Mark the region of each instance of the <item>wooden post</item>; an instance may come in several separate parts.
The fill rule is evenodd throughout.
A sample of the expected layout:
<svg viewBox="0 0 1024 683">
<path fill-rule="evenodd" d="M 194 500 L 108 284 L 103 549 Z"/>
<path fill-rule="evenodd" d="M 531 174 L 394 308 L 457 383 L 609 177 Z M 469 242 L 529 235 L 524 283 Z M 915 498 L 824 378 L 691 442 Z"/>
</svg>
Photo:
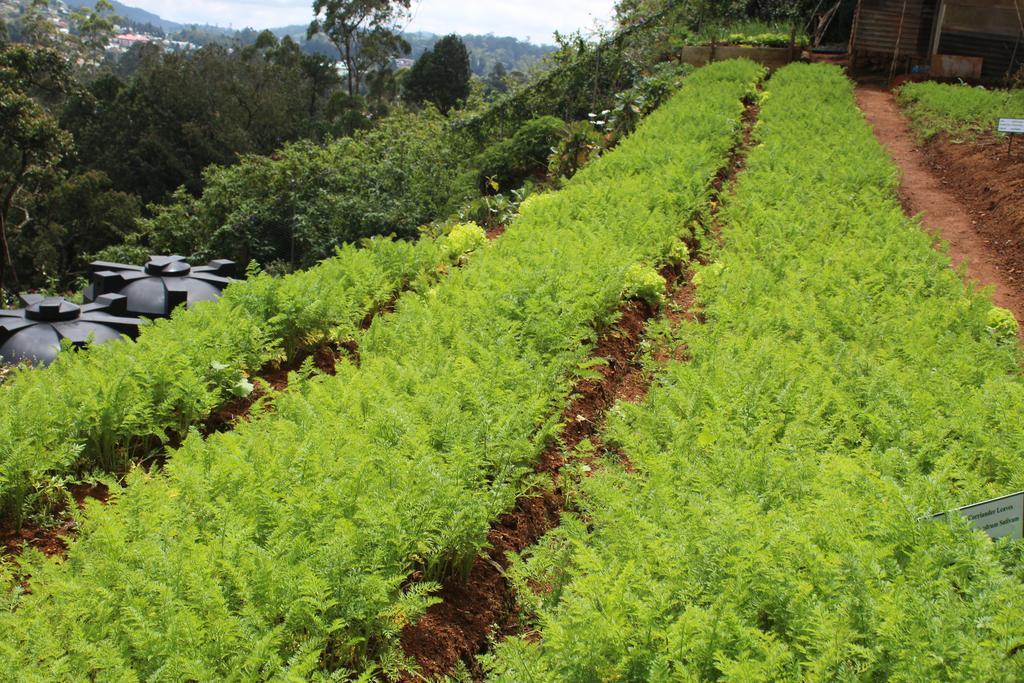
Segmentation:
<svg viewBox="0 0 1024 683">
<path fill-rule="evenodd" d="M 855 66 L 856 62 L 855 55 L 857 35 L 859 28 L 859 24 L 862 0 L 857 0 L 857 4 L 855 10 L 853 24 L 851 29 L 850 40 L 848 46 L 848 53 L 849 65 L 848 72 L 850 77 L 855 76 Z"/>
<path fill-rule="evenodd" d="M 929 54 L 929 61 L 931 62 L 934 56 L 938 53 L 946 8 L 945 0 L 940 0 L 935 17 L 934 22 L 932 37 Z"/>
<path fill-rule="evenodd" d="M 902 6 L 893 55 L 888 82 L 888 87 L 892 88 L 892 84 L 895 77 L 896 68 L 903 31 L 904 23 L 908 2 L 908 0 L 904 0 Z"/>
</svg>

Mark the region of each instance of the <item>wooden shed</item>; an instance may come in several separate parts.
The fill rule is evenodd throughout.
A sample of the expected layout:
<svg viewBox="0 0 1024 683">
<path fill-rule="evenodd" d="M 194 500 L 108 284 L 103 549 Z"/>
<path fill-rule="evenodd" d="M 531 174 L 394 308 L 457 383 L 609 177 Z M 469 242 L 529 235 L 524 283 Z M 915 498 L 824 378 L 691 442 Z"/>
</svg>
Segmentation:
<svg viewBox="0 0 1024 683">
<path fill-rule="evenodd" d="M 995 83 L 1005 82 L 1024 65 L 1024 0 L 857 0 L 849 48 L 850 64 L 853 71 L 877 70 L 887 74 L 926 73 L 936 77 L 960 77 L 965 79 Z"/>
</svg>

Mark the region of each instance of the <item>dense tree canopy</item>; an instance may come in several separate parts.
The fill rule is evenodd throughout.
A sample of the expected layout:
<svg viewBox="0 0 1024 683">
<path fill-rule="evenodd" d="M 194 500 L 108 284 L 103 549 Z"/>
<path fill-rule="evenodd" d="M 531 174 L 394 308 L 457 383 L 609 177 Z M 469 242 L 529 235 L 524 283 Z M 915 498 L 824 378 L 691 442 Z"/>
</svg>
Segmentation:
<svg viewBox="0 0 1024 683">
<path fill-rule="evenodd" d="M 118 188 L 138 194 L 145 203 L 164 201 L 179 185 L 198 193 L 202 169 L 211 164 L 232 164 L 240 153 L 268 154 L 285 142 L 330 133 L 350 133 L 343 121 L 338 129 L 332 119 L 331 98 L 340 84 L 335 71 L 323 57 L 303 54 L 289 37 L 279 42 L 267 31 L 255 45 L 234 51 L 213 44 L 191 53 L 164 53 L 153 45 L 141 50 L 135 77 L 128 79 L 108 73 L 69 99 L 62 120 L 78 141 L 81 161 L 90 168 L 103 171 L 113 179 Z"/>
<path fill-rule="evenodd" d="M 418 103 L 429 102 L 435 105 L 442 113 L 446 113 L 469 95 L 471 72 L 468 52 L 461 38 L 453 34 L 439 40 L 432 50 L 428 50 L 421 55 L 412 68 L 405 86 L 406 98 L 411 102 Z"/>
<path fill-rule="evenodd" d="M 341 56 L 345 66 L 349 96 L 356 96 L 360 91 L 362 73 L 376 68 L 384 68 L 395 55 L 409 53 L 409 47 L 398 31 L 397 24 L 407 13 L 410 7 L 410 0 L 313 0 L 314 19 L 307 32 L 308 38 L 318 34 L 325 35 Z"/>
<path fill-rule="evenodd" d="M 8 286 L 17 287 L 21 284 L 15 267 L 12 243 L 32 220 L 31 200 L 35 193 L 43 192 L 55 183 L 59 176 L 58 165 L 68 152 L 72 141 L 45 106 L 43 101 L 68 87 L 69 75 L 65 60 L 55 50 L 18 44 L 4 44 L 0 50 L 0 182 L 0 298 Z"/>
<path fill-rule="evenodd" d="M 212 166 L 204 172 L 202 194 L 197 198 L 183 190 L 176 193 L 171 203 L 158 208 L 154 218 L 142 221 L 142 232 L 134 238 L 141 252 L 182 253 L 202 260 L 217 257 L 268 264 L 280 261 L 286 268 L 305 267 L 333 253 L 336 246 L 380 233 L 414 237 L 419 226 L 449 213 L 474 192 L 471 176 L 463 173 L 459 163 L 463 156 L 444 118 L 431 112 L 400 114 L 381 121 L 375 129 L 320 145 L 305 140 L 282 148 L 273 157 L 250 155 L 231 167 Z"/>
</svg>

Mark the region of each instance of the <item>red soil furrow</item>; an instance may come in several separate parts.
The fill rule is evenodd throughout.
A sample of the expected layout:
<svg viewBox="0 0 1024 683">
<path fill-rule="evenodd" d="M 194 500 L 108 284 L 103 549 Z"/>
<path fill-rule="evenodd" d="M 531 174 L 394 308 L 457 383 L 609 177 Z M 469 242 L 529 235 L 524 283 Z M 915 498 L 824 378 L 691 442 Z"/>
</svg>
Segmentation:
<svg viewBox="0 0 1024 683">
<path fill-rule="evenodd" d="M 652 380 L 640 363 L 639 350 L 647 325 L 657 312 L 642 302 L 630 301 L 622 306 L 618 324 L 600 336 L 592 357 L 607 359 L 607 365 L 597 366 L 602 378 L 582 380 L 574 389 L 574 400 L 562 414 L 563 429 L 559 443 L 551 444 L 542 454 L 534 470 L 552 477 L 553 487 L 539 495 L 521 498 L 512 512 L 502 516 L 489 534 L 487 550 L 476 559 L 467 577 L 454 576 L 444 582 L 438 597 L 443 601 L 432 606 L 416 624 L 405 627 L 400 637 L 404 653 L 415 661 L 419 671 L 405 675 L 404 681 L 434 679 L 451 674 L 461 661 L 476 681 L 485 677 L 476 658 L 487 650 L 490 643 L 522 632 L 521 616 L 512 588 L 505 575 L 512 554 L 521 553 L 558 524 L 566 504 L 559 476 L 567 457 L 586 439 L 594 446 L 583 460 L 592 465 L 604 451 L 616 455 L 627 470 L 633 469 L 624 453 L 609 450 L 600 440 L 606 413 L 618 400 L 640 402 L 645 396 Z M 758 111 L 753 102 L 747 102 L 742 140 L 714 181 L 709 214 L 712 234 L 718 236 L 714 218 L 719 209 L 719 194 L 729 188 L 744 165 Z M 666 268 L 667 302 L 660 310 L 675 330 L 685 320 L 699 319 L 693 310 L 694 288 L 688 274 Z M 686 346 L 671 345 L 652 350 L 656 361 L 686 360 Z M 687 243 L 695 257 L 701 256 L 696 240 Z"/>
<path fill-rule="evenodd" d="M 62 520 L 51 526 L 25 524 L 19 529 L 6 525 L 0 527 L 0 555 L 16 555 L 27 545 L 50 556 L 65 556 L 67 549 L 67 538 L 77 532 L 77 525 L 73 518 L 66 512 L 66 503 L 61 503 L 56 515 Z M 107 486 L 101 483 L 78 483 L 68 487 L 72 498 L 79 509 L 84 509 L 86 500 L 93 499 L 105 504 L 109 498 L 110 492 Z"/>
<path fill-rule="evenodd" d="M 565 455 L 586 439 L 590 439 L 598 453 L 602 450 L 598 436 L 605 412 L 620 398 L 630 396 L 641 399 L 648 383 L 635 359 L 639 345 L 653 310 L 644 302 L 630 301 L 621 307 L 619 321 L 600 336 L 592 357 L 606 359 L 608 364 L 596 367 L 602 379 L 584 379 L 574 387 L 574 399 L 561 415 L 564 426 L 559 442 L 550 444 L 543 452 L 534 470 L 552 476 L 554 487 L 540 495 L 521 498 L 513 511 L 501 517 L 488 536 L 488 550 L 476 559 L 467 577 L 454 577 L 445 582 L 438 596 L 443 601 L 431 607 L 417 623 L 404 629 L 401 640 L 404 651 L 417 662 L 421 674 L 430 678 L 450 673 L 461 660 L 473 671 L 477 668 L 475 658 L 483 649 L 492 635 L 518 631 L 518 617 L 513 596 L 504 574 L 512 554 L 521 552 L 558 524 L 565 504 L 558 471 L 566 464 Z"/>
</svg>

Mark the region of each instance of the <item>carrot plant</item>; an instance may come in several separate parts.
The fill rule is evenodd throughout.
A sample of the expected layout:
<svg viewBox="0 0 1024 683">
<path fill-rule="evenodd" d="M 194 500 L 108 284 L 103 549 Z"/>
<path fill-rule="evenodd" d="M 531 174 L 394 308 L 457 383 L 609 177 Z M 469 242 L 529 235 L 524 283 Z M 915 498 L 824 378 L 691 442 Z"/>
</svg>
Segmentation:
<svg viewBox="0 0 1024 683">
<path fill-rule="evenodd" d="M 124 473 L 130 463 L 173 436 L 182 434 L 231 397 L 245 377 L 269 362 L 293 358 L 298 350 L 324 340 L 341 340 L 352 337 L 367 314 L 388 301 L 405 282 L 432 274 L 438 265 L 447 262 L 444 243 L 424 240 L 416 244 L 376 239 L 361 249 L 345 248 L 313 269 L 279 278 L 258 274 L 229 286 L 220 301 L 203 303 L 142 328 L 138 341 L 100 345 L 81 353 L 64 352 L 49 369 L 19 371 L 0 385 L 0 516 L 17 521 L 34 505 L 29 492 L 51 474 L 74 476 L 95 468 L 110 473 Z"/>
<path fill-rule="evenodd" d="M 1019 416 L 1024 394 L 1017 353 L 992 328 L 989 296 L 966 288 L 927 234 L 904 215 L 896 198 L 897 173 L 855 107 L 851 85 L 834 66 L 794 65 L 777 72 L 769 84 L 746 169 L 721 214 L 724 244 L 714 267 L 704 268 L 698 294 L 708 324 L 689 323 L 684 333 L 690 362 L 669 364 L 642 405 L 621 404 L 611 411 L 606 441 L 623 449 L 633 467 L 629 473 L 612 461 L 584 483 L 581 513 L 545 539 L 516 573 L 546 589 L 536 596 L 526 587 L 524 604 L 533 604 L 539 637 L 508 640 L 490 661 L 492 681 L 698 680 L 777 681 L 1008 681 L 1024 679 L 1023 563 L 1020 543 L 993 542 L 955 515 L 950 523 L 922 519 L 932 513 L 1024 489 L 1024 427 Z"/>
<path fill-rule="evenodd" d="M 424 611 L 440 578 L 469 569 L 495 519 L 532 485 L 532 464 L 559 428 L 558 417 L 599 328 L 614 321 L 628 272 L 637 263 L 653 264 L 668 256 L 693 215 L 707 202 L 715 175 L 739 137 L 743 97 L 752 93 L 764 70 L 748 61 L 718 64 L 694 73 L 675 97 L 652 115 L 614 151 L 577 174 L 561 191 L 531 198 L 506 234 L 431 289 L 402 296 L 393 315 L 376 319 L 360 340 L 360 364 L 340 362 L 336 375 L 308 378 L 277 398 L 274 412 L 205 440 L 193 434 L 157 474 L 134 470 L 113 506 L 91 508 L 64 564 L 54 564 L 30 552 L 22 556 L 22 570 L 31 574 L 31 595 L 17 595 L 0 615 L 0 668 L 39 678 L 274 679 L 344 679 L 350 675 L 391 676 L 402 666 L 397 634 Z"/>
<path fill-rule="evenodd" d="M 1024 118 L 1024 90 L 1004 90 L 929 82 L 904 84 L 897 92 L 897 101 L 909 116 L 915 130 L 924 138 L 929 138 L 940 132 L 946 132 L 958 137 L 972 136 L 981 133 L 995 133 L 999 118 Z"/>
</svg>

